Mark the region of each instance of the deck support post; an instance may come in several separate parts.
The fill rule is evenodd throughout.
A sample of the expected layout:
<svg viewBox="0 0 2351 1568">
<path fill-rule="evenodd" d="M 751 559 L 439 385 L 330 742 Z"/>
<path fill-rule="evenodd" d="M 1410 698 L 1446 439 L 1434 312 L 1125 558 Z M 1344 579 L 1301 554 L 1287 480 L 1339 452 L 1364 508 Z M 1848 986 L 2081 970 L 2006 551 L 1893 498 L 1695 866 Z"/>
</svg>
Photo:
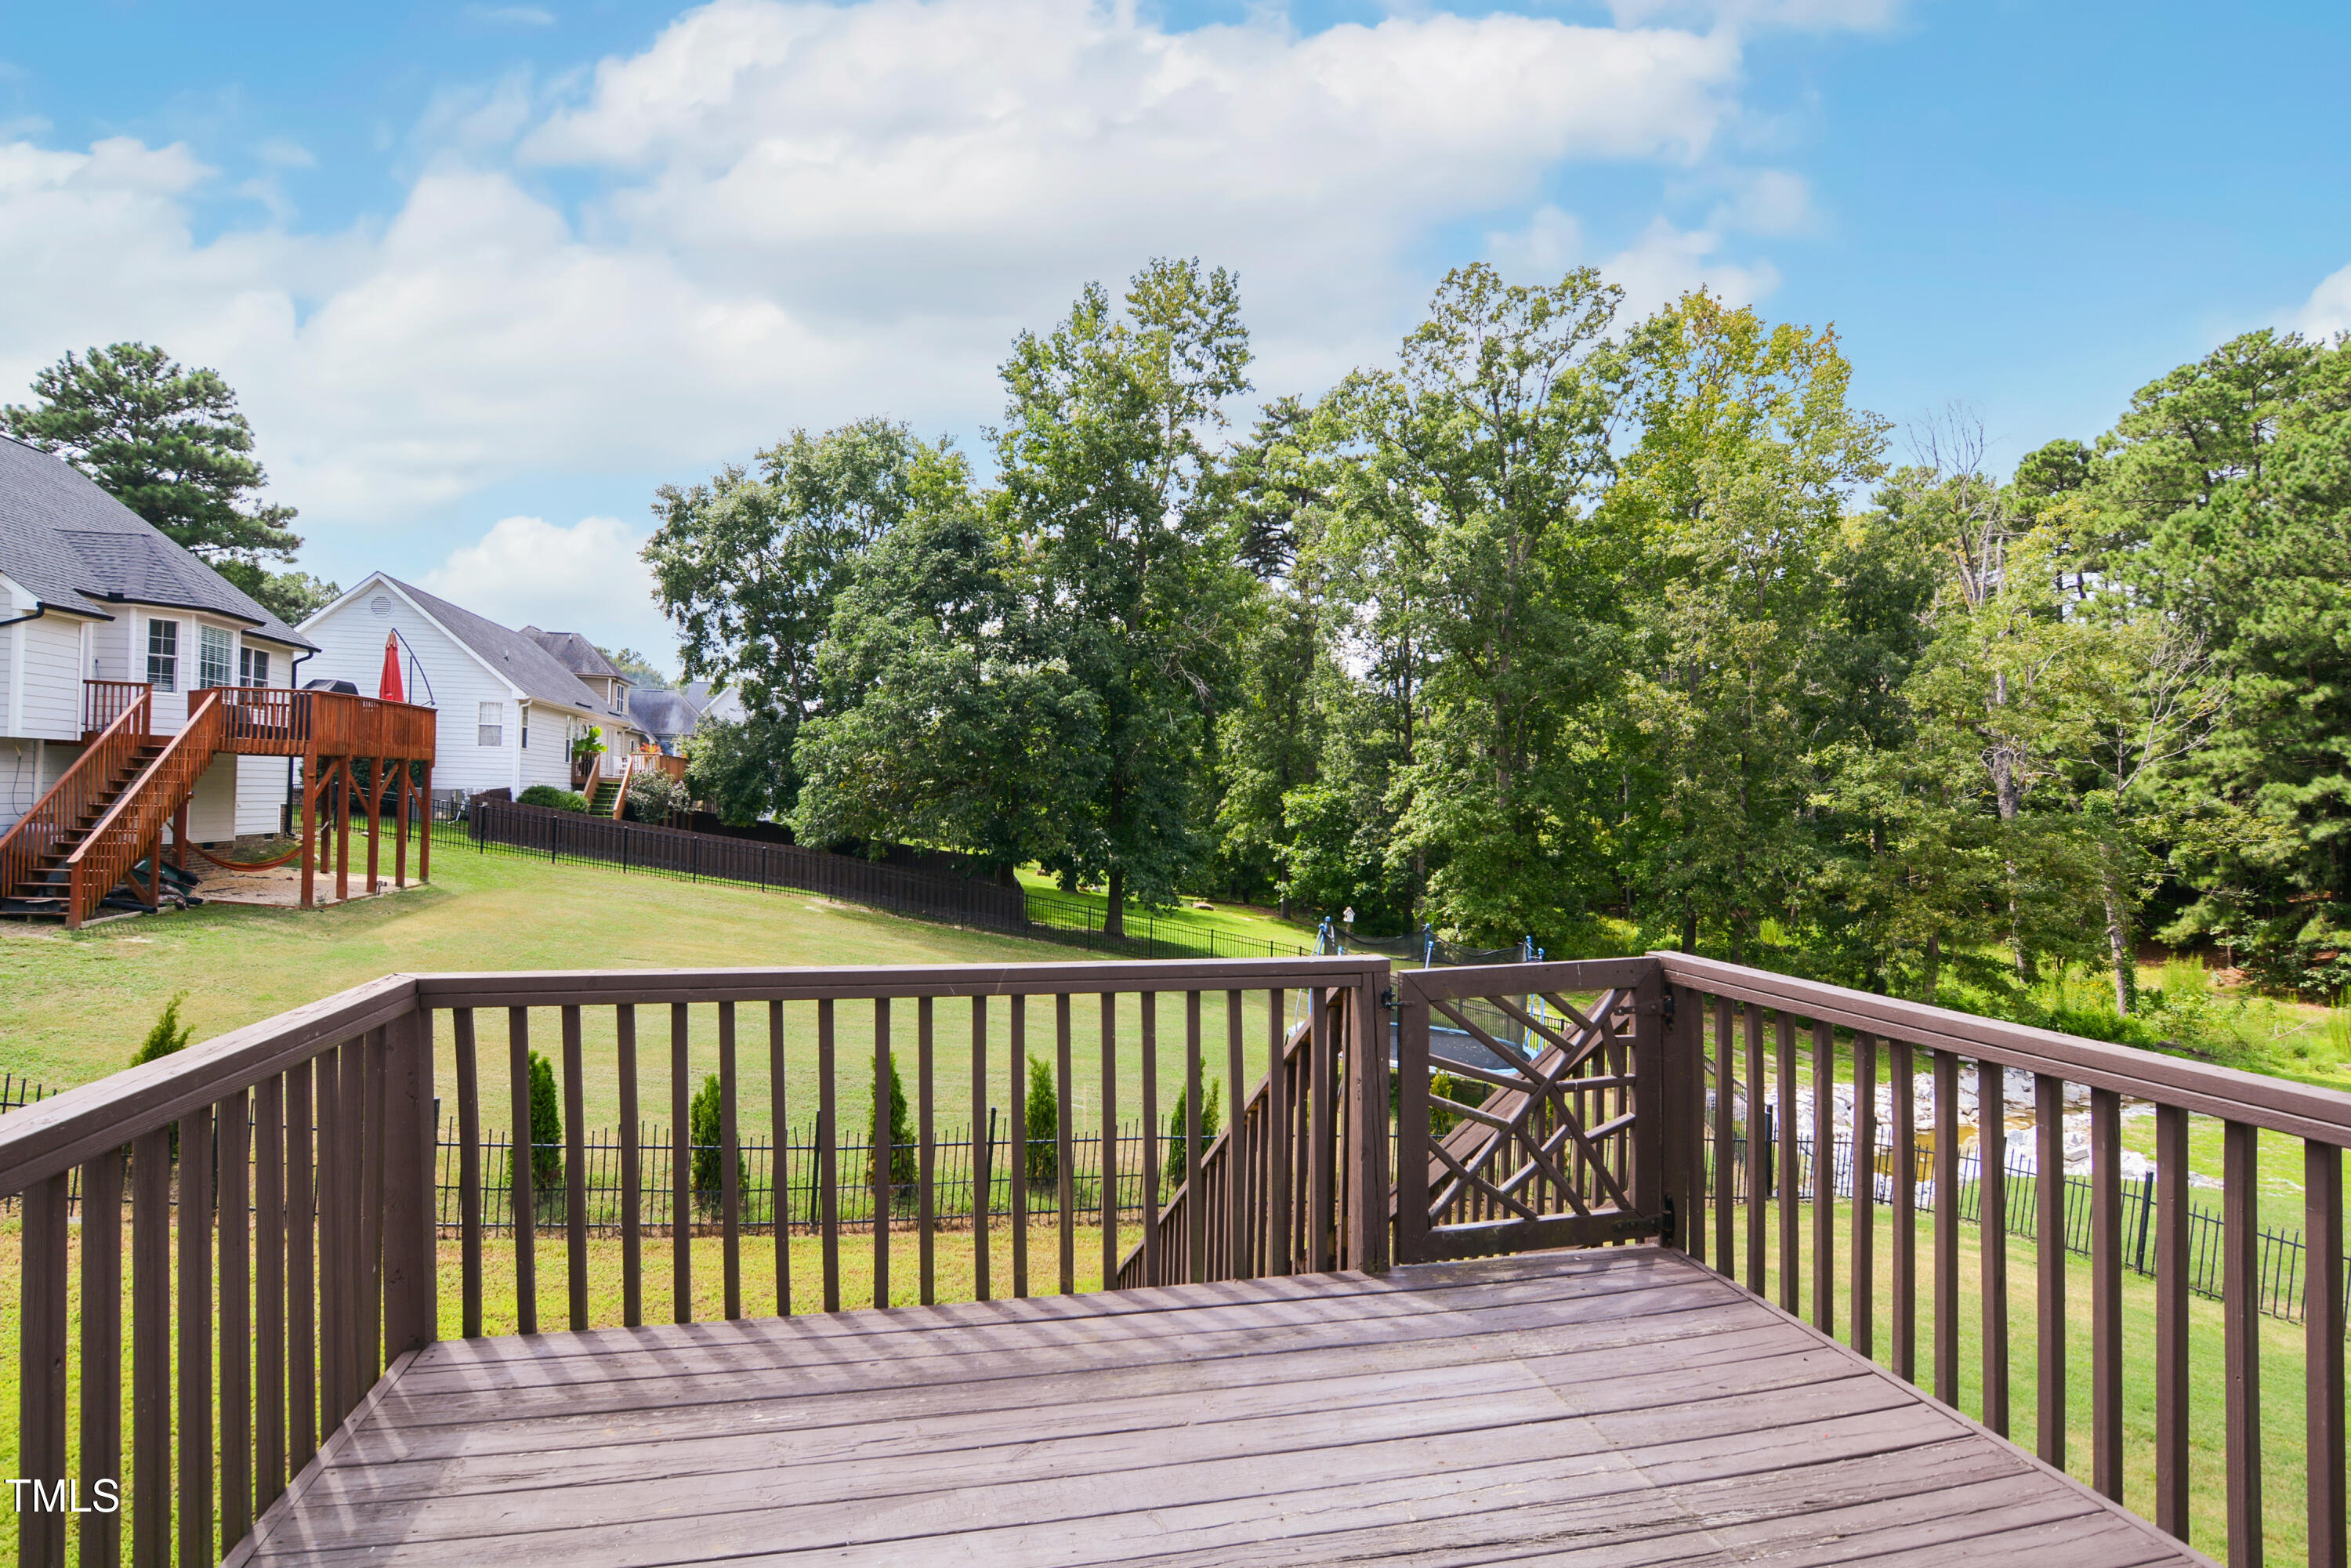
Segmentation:
<svg viewBox="0 0 2351 1568">
<path fill-rule="evenodd" d="M 319 839 L 316 822 L 318 757 L 314 751 L 304 755 L 302 766 L 301 800 L 300 906 L 308 909 L 315 907 L 315 887 Z"/>
<path fill-rule="evenodd" d="M 382 793 L 384 782 L 384 762 L 381 757 L 371 758 L 371 776 L 366 800 L 368 844 L 366 853 L 364 895 L 373 895 L 377 886 L 380 857 L 379 853 Z"/>
<path fill-rule="evenodd" d="M 434 817 L 431 790 L 432 761 L 428 757 L 423 762 L 422 780 L 419 790 L 422 811 L 418 825 L 419 840 L 419 883 L 430 881 L 430 852 Z"/>
<path fill-rule="evenodd" d="M 395 888 L 406 887 L 406 865 L 413 780 L 409 760 L 402 758 L 398 764 L 398 781 L 395 798 Z"/>
<path fill-rule="evenodd" d="M 174 812 L 172 822 L 174 864 L 183 873 L 187 868 L 187 853 L 188 833 L 186 803 L 183 802 Z"/>
<path fill-rule="evenodd" d="M 354 784 L 350 757 L 336 758 L 340 769 L 340 782 L 336 793 L 334 810 L 336 839 L 336 898 L 339 903 L 349 900 L 350 836 L 351 799 Z"/>
</svg>

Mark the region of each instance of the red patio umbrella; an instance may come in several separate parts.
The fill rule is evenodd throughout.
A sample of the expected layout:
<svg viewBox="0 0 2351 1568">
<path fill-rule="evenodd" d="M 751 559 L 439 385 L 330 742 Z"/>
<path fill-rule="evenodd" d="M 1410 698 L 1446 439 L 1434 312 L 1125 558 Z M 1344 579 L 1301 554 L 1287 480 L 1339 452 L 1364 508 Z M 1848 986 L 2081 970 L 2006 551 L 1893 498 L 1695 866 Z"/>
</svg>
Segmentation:
<svg viewBox="0 0 2351 1568">
<path fill-rule="evenodd" d="M 388 633 L 378 695 L 384 700 L 405 702 L 401 674 L 397 632 Z"/>
</svg>

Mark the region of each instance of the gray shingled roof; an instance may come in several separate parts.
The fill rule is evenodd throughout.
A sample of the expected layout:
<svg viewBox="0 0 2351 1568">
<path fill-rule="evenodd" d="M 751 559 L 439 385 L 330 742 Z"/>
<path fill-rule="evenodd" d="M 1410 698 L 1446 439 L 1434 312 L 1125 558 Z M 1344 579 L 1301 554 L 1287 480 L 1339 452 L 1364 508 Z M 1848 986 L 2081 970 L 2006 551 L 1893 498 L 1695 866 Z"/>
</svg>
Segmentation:
<svg viewBox="0 0 2351 1568">
<path fill-rule="evenodd" d="M 632 685 L 628 676 L 615 666 L 585 637 L 575 632 L 548 632 L 528 625 L 522 629 L 523 635 L 530 636 L 574 674 L 615 679 Z"/>
<path fill-rule="evenodd" d="M 644 732 L 663 739 L 674 739 L 693 733 L 698 725 L 704 705 L 686 692 L 659 689 L 632 690 L 626 695 L 630 716 Z"/>
<path fill-rule="evenodd" d="M 125 602 L 212 612 L 246 623 L 253 636 L 306 650 L 314 645 L 62 459 L 0 435 L 0 571 L 33 593 L 46 607 L 111 619 L 114 605 Z"/>
<path fill-rule="evenodd" d="M 528 697 L 599 714 L 607 712 L 601 701 L 532 637 L 500 625 L 407 583 L 385 576 L 384 580 L 398 587 L 444 628 L 522 690 Z"/>
</svg>

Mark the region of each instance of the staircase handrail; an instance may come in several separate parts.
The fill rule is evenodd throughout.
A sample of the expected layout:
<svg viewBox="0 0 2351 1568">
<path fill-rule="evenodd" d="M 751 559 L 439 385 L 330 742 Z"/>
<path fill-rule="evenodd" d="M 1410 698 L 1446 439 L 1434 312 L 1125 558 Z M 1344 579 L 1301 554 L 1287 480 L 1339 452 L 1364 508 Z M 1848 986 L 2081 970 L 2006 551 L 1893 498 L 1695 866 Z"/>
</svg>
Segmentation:
<svg viewBox="0 0 2351 1568">
<path fill-rule="evenodd" d="M 65 862 L 71 879 L 67 918 L 68 928 L 77 928 L 125 876 L 145 848 L 159 863 L 162 825 L 186 802 L 197 780 L 226 741 L 225 720 L 219 688 L 205 688 L 184 725 L 151 765 L 124 791 Z M 160 864 L 151 862 L 151 888 L 160 874 Z"/>
<path fill-rule="evenodd" d="M 611 814 L 613 821 L 622 821 L 625 808 L 628 788 L 637 766 L 638 759 L 633 754 L 624 760 L 622 771 L 618 778 L 619 788 Z"/>
<path fill-rule="evenodd" d="M 152 736 L 152 691 L 141 693 L 86 747 L 35 806 L 0 838 L 0 896 L 11 895 L 19 879 L 33 873 L 44 854 L 55 844 L 124 760 Z"/>
</svg>

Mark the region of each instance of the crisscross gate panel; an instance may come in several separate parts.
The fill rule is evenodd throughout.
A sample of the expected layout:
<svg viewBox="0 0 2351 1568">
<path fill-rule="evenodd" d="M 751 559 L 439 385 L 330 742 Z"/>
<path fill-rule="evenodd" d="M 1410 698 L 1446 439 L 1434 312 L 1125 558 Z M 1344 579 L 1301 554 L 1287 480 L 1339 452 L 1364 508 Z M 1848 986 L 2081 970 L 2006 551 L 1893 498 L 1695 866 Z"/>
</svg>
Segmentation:
<svg viewBox="0 0 2351 1568">
<path fill-rule="evenodd" d="M 1396 1251 L 1399 1261 L 1438 1260 L 1670 1235 L 1670 1210 L 1657 1178 L 1664 1068 L 1656 970 L 1636 960 L 1423 970 L 1396 977 L 1397 1147 Z"/>
</svg>

